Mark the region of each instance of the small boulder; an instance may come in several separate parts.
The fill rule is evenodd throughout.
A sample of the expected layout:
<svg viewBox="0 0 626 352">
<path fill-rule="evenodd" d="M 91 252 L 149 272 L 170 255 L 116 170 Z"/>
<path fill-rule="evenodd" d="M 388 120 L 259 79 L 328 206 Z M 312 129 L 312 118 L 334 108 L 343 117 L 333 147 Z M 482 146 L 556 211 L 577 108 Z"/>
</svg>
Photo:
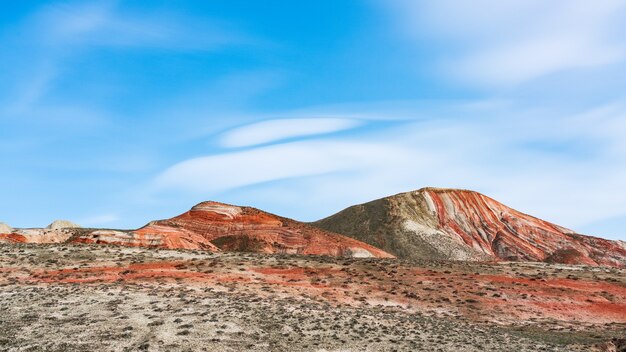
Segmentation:
<svg viewBox="0 0 626 352">
<path fill-rule="evenodd" d="M 81 226 L 69 221 L 65 220 L 56 220 L 51 223 L 51 224 L 47 226 L 47 229 L 58 230 L 58 229 L 71 228 L 80 228 Z"/>
<path fill-rule="evenodd" d="M 9 234 L 13 232 L 14 230 L 13 228 L 8 225 L 4 223 L 0 222 L 0 234 Z"/>
</svg>

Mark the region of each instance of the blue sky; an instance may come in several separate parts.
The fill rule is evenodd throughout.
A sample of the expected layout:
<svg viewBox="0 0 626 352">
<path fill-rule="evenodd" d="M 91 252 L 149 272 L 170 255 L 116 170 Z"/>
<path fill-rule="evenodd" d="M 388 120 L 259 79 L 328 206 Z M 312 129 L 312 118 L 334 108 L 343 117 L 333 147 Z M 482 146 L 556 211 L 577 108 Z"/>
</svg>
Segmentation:
<svg viewBox="0 0 626 352">
<path fill-rule="evenodd" d="M 468 188 L 480 191 L 520 210 L 589 234 L 626 241 L 626 21 L 625 1 L 446 0 L 292 1 L 228 1 L 26 1 L 2 3 L 0 14 L 0 166 L 0 220 L 16 227 L 45 226 L 55 218 L 66 218 L 86 226 L 136 228 L 150 220 L 173 216 L 206 199 L 252 206 L 301 220 L 314 220 L 356 203 L 427 186 Z"/>
</svg>

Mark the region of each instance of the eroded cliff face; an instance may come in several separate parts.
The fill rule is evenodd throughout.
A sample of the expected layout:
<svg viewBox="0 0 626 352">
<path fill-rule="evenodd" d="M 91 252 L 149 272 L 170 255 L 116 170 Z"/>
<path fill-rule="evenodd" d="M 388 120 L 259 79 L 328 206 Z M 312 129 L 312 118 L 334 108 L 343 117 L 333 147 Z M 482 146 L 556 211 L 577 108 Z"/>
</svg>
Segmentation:
<svg viewBox="0 0 626 352">
<path fill-rule="evenodd" d="M 477 192 L 462 190 L 426 188 L 417 191 L 404 193 L 349 208 L 328 218 L 315 222 L 316 226 L 362 240 L 403 258 L 426 258 L 430 259 L 540 261 L 573 264 L 626 266 L 626 251 L 622 243 L 578 234 L 565 228 L 517 211 Z"/>
</svg>

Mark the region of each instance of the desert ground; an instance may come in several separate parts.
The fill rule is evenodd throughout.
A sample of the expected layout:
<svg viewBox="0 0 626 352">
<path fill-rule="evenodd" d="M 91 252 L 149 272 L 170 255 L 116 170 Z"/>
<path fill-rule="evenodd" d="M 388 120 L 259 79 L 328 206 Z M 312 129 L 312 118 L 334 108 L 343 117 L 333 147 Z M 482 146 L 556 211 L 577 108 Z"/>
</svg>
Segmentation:
<svg viewBox="0 0 626 352">
<path fill-rule="evenodd" d="M 272 255 L 245 253 L 219 253 L 73 244 L 40 245 L 30 244 L 0 244 L 0 351 L 415 351 L 607 351 L 623 343 L 626 336 L 626 269 L 535 263 L 480 263 L 383 259 L 340 259 L 320 256 Z"/>
</svg>

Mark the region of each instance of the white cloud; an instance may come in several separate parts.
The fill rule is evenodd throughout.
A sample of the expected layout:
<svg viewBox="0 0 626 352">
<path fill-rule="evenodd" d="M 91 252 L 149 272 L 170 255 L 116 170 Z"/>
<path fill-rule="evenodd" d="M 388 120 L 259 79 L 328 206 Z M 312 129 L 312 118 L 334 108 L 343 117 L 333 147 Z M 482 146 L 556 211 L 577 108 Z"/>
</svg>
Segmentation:
<svg viewBox="0 0 626 352">
<path fill-rule="evenodd" d="M 356 127 L 361 123 L 357 120 L 342 118 L 299 118 L 297 119 L 283 119 L 267 120 L 239 127 L 224 133 L 221 138 L 221 144 L 225 147 L 242 147 L 268 143 L 296 137 L 315 135 L 335 132 Z"/>
<path fill-rule="evenodd" d="M 529 38 L 523 41 L 504 44 L 460 57 L 459 61 L 448 65 L 447 71 L 472 82 L 485 85 L 505 86 L 511 84 L 517 84 L 559 71 L 610 64 L 623 58 L 623 51 L 615 47 L 607 46 L 586 42 L 583 38 L 572 35 L 547 37 Z"/>
<path fill-rule="evenodd" d="M 554 73 L 574 69 L 598 67 L 624 60 L 626 56 L 626 26 L 622 18 L 626 13 L 626 3 L 618 0 L 589 1 L 577 0 L 540 1 L 536 0 L 512 0 L 495 2 L 486 0 L 437 0 L 427 1 L 394 0 L 382 2 L 389 7 L 405 33 L 418 40 L 440 41 L 438 47 L 445 52 L 443 70 L 455 78 L 479 85 L 501 87 L 515 85 Z"/>
<path fill-rule="evenodd" d="M 382 170 L 397 163 L 412 159 L 419 160 L 416 153 L 395 145 L 373 143 L 329 141 L 302 141 L 258 148 L 250 150 L 196 158 L 181 162 L 167 169 L 156 180 L 156 187 L 182 189 L 194 192 L 217 192 L 271 181 L 341 172 L 366 172 L 378 169 Z"/>
</svg>

